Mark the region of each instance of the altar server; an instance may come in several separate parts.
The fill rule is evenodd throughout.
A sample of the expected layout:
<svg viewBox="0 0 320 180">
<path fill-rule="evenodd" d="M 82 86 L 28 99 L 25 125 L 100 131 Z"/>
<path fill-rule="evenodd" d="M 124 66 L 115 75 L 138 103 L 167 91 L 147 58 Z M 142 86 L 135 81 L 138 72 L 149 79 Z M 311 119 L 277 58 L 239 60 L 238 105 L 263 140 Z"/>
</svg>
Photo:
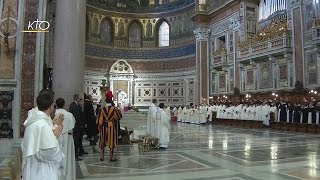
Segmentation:
<svg viewBox="0 0 320 180">
<path fill-rule="evenodd" d="M 159 135 L 159 140 L 160 148 L 164 149 L 168 148 L 169 138 L 169 117 L 165 111 L 164 110 L 164 103 L 160 103 L 159 106 L 159 108 L 157 112 L 160 115 L 156 116 L 160 118 L 156 120 L 160 122 L 159 125 L 160 129 L 159 127 L 160 132 Z"/>
<path fill-rule="evenodd" d="M 158 100 L 154 99 L 153 98 L 151 106 L 149 107 L 147 119 L 147 133 L 153 136 L 157 137 L 157 133 L 159 132 L 157 132 L 156 117 L 157 107 L 156 105 L 157 101 Z"/>
</svg>

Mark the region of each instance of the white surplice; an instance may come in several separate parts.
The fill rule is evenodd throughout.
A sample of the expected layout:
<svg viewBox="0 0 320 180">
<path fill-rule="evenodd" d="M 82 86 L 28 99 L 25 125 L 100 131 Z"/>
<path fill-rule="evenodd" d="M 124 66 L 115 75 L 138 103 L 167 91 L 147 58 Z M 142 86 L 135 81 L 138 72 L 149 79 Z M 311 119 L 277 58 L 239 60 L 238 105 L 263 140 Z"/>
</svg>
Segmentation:
<svg viewBox="0 0 320 180">
<path fill-rule="evenodd" d="M 262 107 L 261 114 L 262 116 L 263 124 L 267 126 L 269 126 L 270 122 L 269 124 L 270 118 L 270 109 L 271 109 L 269 105 L 265 105 L 263 106 Z"/>
<path fill-rule="evenodd" d="M 183 111 L 181 107 L 179 107 L 177 113 L 177 121 L 180 122 L 182 121 L 182 115 Z"/>
<path fill-rule="evenodd" d="M 200 124 L 205 124 L 207 121 L 207 107 L 205 106 L 201 106 L 200 109 Z"/>
<path fill-rule="evenodd" d="M 53 132 L 51 127 L 52 123 L 52 119 L 48 115 L 41 111 L 36 111 L 31 112 L 31 116 L 24 122 L 25 130 L 24 137 L 21 145 L 22 151 L 22 157 L 23 161 L 22 166 L 22 180 L 36 180 L 40 179 L 51 180 L 59 180 L 59 171 L 60 163 L 64 157 L 64 155 L 60 149 L 58 141 Z"/>
<path fill-rule="evenodd" d="M 76 180 L 75 163 L 75 150 L 73 137 L 72 132 L 73 129 L 75 124 L 75 120 L 74 116 L 70 113 L 63 109 L 57 109 L 55 115 L 57 117 L 61 114 L 63 114 L 64 118 L 63 123 L 63 130 L 62 134 L 59 139 L 58 138 L 60 148 L 62 151 L 66 156 L 67 157 L 63 159 L 61 163 L 60 172 L 61 173 L 60 178 L 62 180 Z"/>
<path fill-rule="evenodd" d="M 151 104 L 151 106 L 149 107 L 147 119 L 147 134 L 149 134 L 156 137 L 158 136 L 155 134 L 159 133 L 157 131 L 156 119 L 157 107 L 155 104 Z"/>
<path fill-rule="evenodd" d="M 270 108 L 270 112 L 273 112 L 274 113 L 274 117 L 273 117 L 276 122 L 279 122 L 278 115 L 278 110 L 276 106 L 271 106 Z M 271 120 L 271 117 L 270 118 Z"/>
<path fill-rule="evenodd" d="M 169 118 L 167 114 L 164 110 L 159 108 L 157 114 L 157 118 L 158 116 L 157 121 L 161 122 L 159 124 L 159 131 L 160 129 L 159 137 L 159 141 L 160 147 L 166 148 L 168 147 L 169 139 Z"/>
<path fill-rule="evenodd" d="M 165 110 L 166 113 L 171 120 L 171 112 L 170 107 L 167 107 Z"/>
<path fill-rule="evenodd" d="M 176 107 L 174 107 L 172 111 L 174 117 L 177 117 L 178 113 L 178 111 Z"/>
</svg>

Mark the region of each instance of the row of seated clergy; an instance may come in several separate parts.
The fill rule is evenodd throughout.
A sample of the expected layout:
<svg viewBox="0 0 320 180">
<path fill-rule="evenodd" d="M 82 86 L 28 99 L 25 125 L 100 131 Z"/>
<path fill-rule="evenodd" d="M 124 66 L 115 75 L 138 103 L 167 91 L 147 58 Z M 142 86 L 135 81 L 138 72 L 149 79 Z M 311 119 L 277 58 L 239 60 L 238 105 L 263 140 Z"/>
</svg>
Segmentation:
<svg viewBox="0 0 320 180">
<path fill-rule="evenodd" d="M 190 107 L 185 107 L 184 109 L 180 108 L 176 111 L 176 114 L 174 111 L 174 116 L 177 116 L 177 121 L 180 122 L 190 123 L 197 124 L 204 124 L 207 122 L 208 112 L 208 107 L 206 106 L 194 106 Z"/>
<path fill-rule="evenodd" d="M 270 112 L 276 116 L 271 118 L 275 121 L 280 122 L 285 122 L 292 123 L 290 122 L 300 123 L 319 124 L 320 120 L 320 106 L 285 106 L 281 103 L 278 107 L 274 106 L 270 106 L 266 104 L 264 105 L 256 105 L 258 106 L 253 105 L 247 106 L 241 104 L 237 106 L 230 106 L 228 107 L 224 105 L 214 106 L 210 106 L 213 113 L 217 115 L 213 118 L 224 119 L 229 119 L 250 120 L 263 121 L 264 125 L 268 126 L 271 119 Z"/>
<path fill-rule="evenodd" d="M 279 107 L 279 111 L 277 119 L 277 121 L 281 122 L 285 122 L 292 123 L 292 122 L 297 123 L 319 124 L 320 120 L 320 108 L 319 103 L 316 107 L 311 104 L 307 106 L 308 105 L 299 105 L 291 106 L 290 104 L 282 103 Z"/>
</svg>

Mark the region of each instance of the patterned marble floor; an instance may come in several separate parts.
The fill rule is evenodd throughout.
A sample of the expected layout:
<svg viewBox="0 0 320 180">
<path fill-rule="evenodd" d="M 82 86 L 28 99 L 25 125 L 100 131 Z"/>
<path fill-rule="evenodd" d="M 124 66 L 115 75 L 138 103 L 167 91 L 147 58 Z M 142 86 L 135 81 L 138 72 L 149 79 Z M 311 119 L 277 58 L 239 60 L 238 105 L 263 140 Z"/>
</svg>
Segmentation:
<svg viewBox="0 0 320 180">
<path fill-rule="evenodd" d="M 320 165 L 319 161 L 320 149 L 320 136 L 318 135 L 273 131 L 269 129 L 255 130 L 242 129 L 232 127 L 209 125 L 199 125 L 177 123 L 171 124 L 169 149 L 160 151 L 154 150 L 140 154 L 136 144 L 119 146 L 117 153 L 119 160 L 118 162 L 110 162 L 108 161 L 100 162 L 97 147 L 92 147 L 86 146 L 89 155 L 83 157 L 84 160 L 79 162 L 77 172 L 79 179 L 103 179 L 122 180 L 137 179 L 141 180 L 148 179 L 154 180 L 158 179 L 209 180 L 217 179 L 222 180 L 253 180 L 258 179 L 265 180 L 311 179 L 310 180 L 320 179 Z M 146 123 L 144 116 L 139 116 L 142 118 L 130 118 L 131 114 L 124 114 L 125 118 L 122 122 L 122 126 L 127 126 L 140 132 L 144 132 L 144 127 Z"/>
</svg>

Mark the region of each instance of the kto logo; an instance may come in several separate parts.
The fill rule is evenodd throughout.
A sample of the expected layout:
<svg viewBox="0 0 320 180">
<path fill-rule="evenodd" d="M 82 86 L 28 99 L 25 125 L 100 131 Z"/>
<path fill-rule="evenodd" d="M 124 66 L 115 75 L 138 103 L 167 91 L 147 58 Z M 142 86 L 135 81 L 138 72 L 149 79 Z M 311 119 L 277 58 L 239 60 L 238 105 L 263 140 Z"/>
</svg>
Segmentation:
<svg viewBox="0 0 320 180">
<path fill-rule="evenodd" d="M 24 32 L 34 33 L 39 32 L 49 32 L 50 24 L 48 21 L 41 21 L 37 19 L 38 20 L 31 22 L 33 21 L 29 21 L 28 25 L 27 30 L 21 31 Z"/>
</svg>

